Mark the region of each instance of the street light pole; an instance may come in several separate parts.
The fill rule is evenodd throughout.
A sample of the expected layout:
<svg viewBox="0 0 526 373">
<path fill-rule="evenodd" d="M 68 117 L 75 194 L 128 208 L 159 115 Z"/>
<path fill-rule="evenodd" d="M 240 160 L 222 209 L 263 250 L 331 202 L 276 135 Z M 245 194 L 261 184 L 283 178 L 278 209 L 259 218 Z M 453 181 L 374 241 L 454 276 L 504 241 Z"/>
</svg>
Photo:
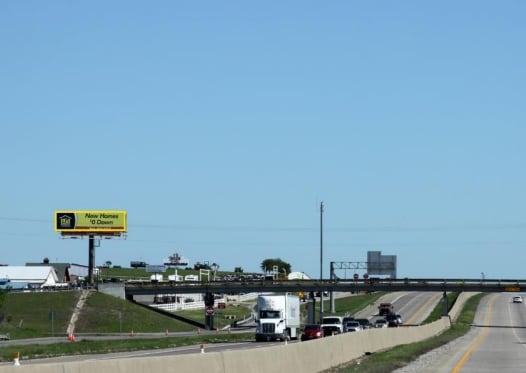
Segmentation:
<svg viewBox="0 0 526 373">
<path fill-rule="evenodd" d="M 323 280 L 323 217 L 324 207 L 323 202 L 321 202 L 320 207 L 320 284 Z M 320 291 L 320 324 L 322 321 L 324 313 L 323 294 L 323 288 L 321 288 Z"/>
</svg>

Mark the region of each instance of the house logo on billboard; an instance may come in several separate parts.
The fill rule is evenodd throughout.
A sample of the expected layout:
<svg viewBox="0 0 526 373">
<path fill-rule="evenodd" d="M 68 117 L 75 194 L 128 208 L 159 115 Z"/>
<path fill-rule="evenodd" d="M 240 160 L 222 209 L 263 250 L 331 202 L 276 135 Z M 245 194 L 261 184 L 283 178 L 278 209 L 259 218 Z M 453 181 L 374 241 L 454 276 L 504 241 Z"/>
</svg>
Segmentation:
<svg viewBox="0 0 526 373">
<path fill-rule="evenodd" d="M 57 214 L 57 228 L 62 229 L 74 229 L 75 225 L 75 214 L 72 214 L 66 213 L 59 216 Z"/>
</svg>

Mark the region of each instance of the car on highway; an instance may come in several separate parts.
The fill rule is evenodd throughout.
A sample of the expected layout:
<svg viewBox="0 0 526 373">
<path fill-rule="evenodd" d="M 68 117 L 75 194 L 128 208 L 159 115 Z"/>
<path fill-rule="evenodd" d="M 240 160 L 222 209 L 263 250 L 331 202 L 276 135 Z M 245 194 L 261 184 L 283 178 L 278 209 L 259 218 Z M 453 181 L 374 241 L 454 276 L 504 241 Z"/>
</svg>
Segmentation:
<svg viewBox="0 0 526 373">
<path fill-rule="evenodd" d="M 320 324 L 306 324 L 303 330 L 303 332 L 301 336 L 301 341 L 304 341 L 314 339 L 323 338 L 324 336 L 324 331 Z"/>
<path fill-rule="evenodd" d="M 325 337 L 336 335 L 342 333 L 342 330 L 336 325 L 322 325 L 322 327 L 324 334 Z"/>
<path fill-rule="evenodd" d="M 374 324 L 375 328 L 386 328 L 388 327 L 388 323 L 386 319 L 377 319 Z"/>
<path fill-rule="evenodd" d="M 381 303 L 378 307 L 379 310 L 378 315 L 380 316 L 384 316 L 394 312 L 394 306 L 390 303 Z"/>
<path fill-rule="evenodd" d="M 358 321 L 361 325 L 363 330 L 368 329 L 369 329 L 373 327 L 372 323 L 366 318 L 359 318 L 355 320 Z"/>
<path fill-rule="evenodd" d="M 523 303 L 523 300 L 521 296 L 514 296 L 512 302 L 515 303 Z"/>
<path fill-rule="evenodd" d="M 354 332 L 361 331 L 362 329 L 362 327 L 360 323 L 356 321 L 349 321 L 344 324 L 344 332 Z"/>
<path fill-rule="evenodd" d="M 322 318 L 321 323 L 322 328 L 328 329 L 325 331 L 329 331 L 330 327 L 334 326 L 338 329 L 337 333 L 339 334 L 344 332 L 343 317 L 341 316 L 326 316 Z"/>
<path fill-rule="evenodd" d="M 398 327 L 401 323 L 401 316 L 393 313 L 388 315 L 385 318 L 389 327 Z"/>
</svg>

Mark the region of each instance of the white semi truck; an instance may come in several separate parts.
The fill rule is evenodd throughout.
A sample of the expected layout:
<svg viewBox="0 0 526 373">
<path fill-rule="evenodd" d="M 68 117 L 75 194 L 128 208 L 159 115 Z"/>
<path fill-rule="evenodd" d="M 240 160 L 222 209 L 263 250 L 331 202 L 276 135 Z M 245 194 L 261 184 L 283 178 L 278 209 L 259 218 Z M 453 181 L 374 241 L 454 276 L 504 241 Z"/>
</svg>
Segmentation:
<svg viewBox="0 0 526 373">
<path fill-rule="evenodd" d="M 283 295 L 259 295 L 257 301 L 255 312 L 255 319 L 257 324 L 256 329 L 256 341 L 285 340 L 298 338 L 300 323 L 300 301 L 298 295 L 292 295 L 287 294 Z"/>
</svg>

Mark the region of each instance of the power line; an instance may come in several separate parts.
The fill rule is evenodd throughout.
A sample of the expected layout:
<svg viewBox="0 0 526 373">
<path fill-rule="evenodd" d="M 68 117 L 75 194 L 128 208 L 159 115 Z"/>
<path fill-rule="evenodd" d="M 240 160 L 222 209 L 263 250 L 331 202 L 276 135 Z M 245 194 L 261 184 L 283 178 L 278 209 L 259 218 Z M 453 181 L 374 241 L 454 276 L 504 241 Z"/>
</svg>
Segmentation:
<svg viewBox="0 0 526 373">
<path fill-rule="evenodd" d="M 421 232 L 444 231 L 465 231 L 502 230 L 525 229 L 526 223 L 502 223 L 500 224 L 477 224 L 455 225 L 442 225 L 418 226 L 410 225 L 406 226 L 400 225 L 351 227 L 324 227 L 324 231 L 348 233 L 392 232 Z M 203 231 L 249 232 L 319 232 L 319 227 L 296 227 L 256 226 L 237 225 L 229 226 L 209 225 L 167 224 L 128 224 L 128 228 L 159 229 L 170 230 Z M 0 216 L 0 221 L 6 221 L 24 223 L 35 223 L 53 225 L 53 219 L 37 219 L 10 217 L 4 217 Z"/>
</svg>

